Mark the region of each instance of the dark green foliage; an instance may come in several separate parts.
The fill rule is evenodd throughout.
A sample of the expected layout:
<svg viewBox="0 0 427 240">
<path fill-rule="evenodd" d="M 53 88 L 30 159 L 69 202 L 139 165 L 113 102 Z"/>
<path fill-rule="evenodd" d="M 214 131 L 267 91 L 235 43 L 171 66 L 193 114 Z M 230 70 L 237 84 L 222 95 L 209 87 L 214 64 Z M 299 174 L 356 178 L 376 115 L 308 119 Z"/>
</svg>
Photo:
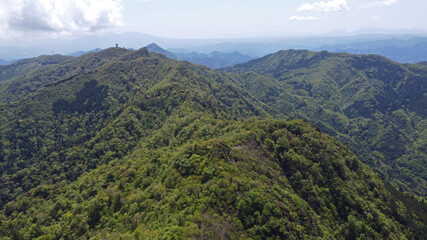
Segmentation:
<svg viewBox="0 0 427 240">
<path fill-rule="evenodd" d="M 417 215 L 405 208 L 399 200 L 393 199 L 379 179 L 373 174 L 345 147 L 332 138 L 318 132 L 305 122 L 266 121 L 226 122 L 189 114 L 171 116 L 164 126 L 143 139 L 141 147 L 125 158 L 113 161 L 84 175 L 71 184 L 39 188 L 29 191 L 29 197 L 20 197 L 6 206 L 0 231 L 5 235 L 23 239 L 54 234 L 55 238 L 73 239 L 82 237 L 109 238 L 127 237 L 134 238 L 215 238 L 219 239 L 236 238 L 270 239 L 281 238 L 348 238 L 365 236 L 372 239 L 385 238 L 414 238 L 423 239 L 423 235 L 415 236 L 405 225 L 409 221 L 422 229 Z M 189 140 L 182 144 L 154 144 L 171 138 L 164 134 L 172 129 L 174 138 L 186 132 L 189 127 L 197 129 Z M 395 217 L 392 207 L 397 205 L 400 216 Z M 268 138 L 274 143 L 273 147 L 264 145 Z M 33 222 L 37 223 L 38 231 L 33 232 Z M 18 225 L 12 226 L 11 218 Z"/>
<path fill-rule="evenodd" d="M 91 53 L 75 58 L 57 55 L 51 56 L 42 56 L 38 58 L 25 60 L 20 61 L 11 65 L 0 67 L 0 75 L 5 77 L 0 77 L 0 103 L 9 103 L 17 101 L 25 97 L 29 94 L 35 92 L 45 86 L 50 86 L 51 84 L 64 82 L 78 75 L 85 76 L 84 74 L 93 74 L 94 69 L 99 69 L 106 64 L 117 60 L 127 54 L 127 50 L 119 48 L 111 48 L 101 52 Z"/>
<path fill-rule="evenodd" d="M 63 99 L 59 99 L 53 103 L 52 108 L 56 114 L 62 111 L 82 113 L 83 112 L 92 112 L 101 110 L 102 104 L 108 94 L 108 87 L 104 86 L 98 86 L 97 80 L 92 80 L 85 83 L 84 88 L 77 93 L 74 101 L 70 102 Z"/>
<path fill-rule="evenodd" d="M 26 98 L 20 103 L 5 106 L 5 110 L 14 109 L 13 116 L 2 124 L 0 148 L 0 167 L 2 183 L 0 197 L 0 207 L 16 196 L 45 182 L 68 180 L 74 180 L 87 170 L 95 168 L 100 163 L 104 164 L 116 158 L 120 158 L 136 146 L 140 138 L 159 126 L 180 105 L 199 111 L 204 110 L 224 119 L 235 119 L 249 116 L 266 114 L 263 110 L 255 105 L 254 100 L 244 96 L 230 85 L 231 81 L 223 74 L 216 73 L 206 68 L 199 68 L 186 63 L 173 62 L 159 56 L 151 57 L 145 48 L 137 51 L 110 49 L 78 58 L 57 68 L 68 69 L 85 59 L 98 58 L 107 66 L 101 65 L 96 71 L 78 75 L 67 81 L 45 87 L 35 94 Z M 126 60 L 109 63 L 106 59 L 125 59 Z M 179 141 L 186 141 L 188 137 Z M 207 79 L 217 79 L 212 81 Z"/>
<path fill-rule="evenodd" d="M 397 188 L 425 197 L 427 192 L 427 183 L 426 166 L 427 152 L 424 147 L 427 140 L 426 135 L 427 71 L 422 65 L 399 64 L 377 55 L 353 55 L 341 53 L 317 52 L 290 50 L 276 53 L 226 70 L 230 72 L 241 73 L 240 86 L 289 119 L 303 118 L 317 125 L 325 132 L 334 136 L 351 148 L 362 161 L 370 165 Z"/>
<path fill-rule="evenodd" d="M 10 65 L 4 66 L 0 66 L 0 81 L 7 80 L 11 78 L 21 76 L 44 66 L 50 65 L 59 64 L 72 58 L 60 55 L 47 56 L 42 56 L 35 58 L 21 60 Z"/>
<path fill-rule="evenodd" d="M 326 106 L 338 106 L 328 101 L 308 114 L 297 109 L 315 105 L 301 96 L 288 93 L 274 77 L 250 73 L 240 75 L 221 73 L 185 62 L 173 61 L 144 48 L 136 51 L 114 48 L 72 59 L 7 80 L 9 88 L 1 90 L 0 119 L 0 237 L 7 239 L 307 239 L 425 239 L 426 226 L 425 203 L 403 194 L 386 185 L 345 146 L 335 139 L 320 132 L 319 128 L 303 120 L 283 121 L 268 119 L 268 116 L 316 116 L 320 119 L 333 119 L 333 123 L 324 125 L 330 129 L 336 126 L 342 131 L 352 124 L 343 113 L 334 112 Z M 393 110 L 393 119 L 407 130 L 423 127 L 412 125 L 407 111 Z M 419 142 L 402 165 L 413 166 L 411 161 L 423 161 L 424 142 Z M 405 138 L 396 137 L 391 123 L 384 134 L 376 137 L 378 146 L 387 147 L 384 139 L 405 142 Z M 16 82 L 30 87 L 18 96 L 11 94 Z M 363 127 L 375 129 L 383 126 L 363 121 Z M 386 158 L 379 150 L 375 156 Z M 269 105 L 271 100 L 281 106 Z M 336 132 L 338 137 L 343 137 L 342 132 Z"/>
</svg>

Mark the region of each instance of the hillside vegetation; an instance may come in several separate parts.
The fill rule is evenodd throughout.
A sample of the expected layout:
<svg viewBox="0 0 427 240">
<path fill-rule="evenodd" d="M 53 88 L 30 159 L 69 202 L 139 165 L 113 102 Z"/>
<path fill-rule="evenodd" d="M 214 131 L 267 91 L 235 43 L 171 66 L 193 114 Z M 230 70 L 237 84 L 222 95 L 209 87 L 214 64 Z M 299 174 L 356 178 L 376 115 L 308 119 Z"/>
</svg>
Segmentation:
<svg viewBox="0 0 427 240">
<path fill-rule="evenodd" d="M 319 131 L 326 125 L 315 126 L 304 120 L 276 120 L 272 118 L 311 116 L 295 107 L 314 104 L 294 93 L 282 91 L 284 86 L 274 75 L 251 72 L 241 74 L 220 72 L 186 62 L 172 60 L 143 48 L 135 51 L 118 48 L 110 48 L 105 50 L 41 66 L 2 81 L 0 96 L 0 236 L 4 239 L 243 239 L 426 239 L 427 209 L 425 202 L 398 191 L 382 180 L 347 147 L 338 141 L 343 134 L 337 130 L 336 139 Z M 273 104 L 274 101 L 283 101 L 289 109 Z M 350 142 L 364 146 L 361 142 L 349 135 Z M 271 92 L 264 92 L 263 84 L 271 85 Z M 279 99 L 274 91 L 278 92 L 288 97 Z M 366 148 L 369 157 L 371 148 Z"/>
<path fill-rule="evenodd" d="M 318 125 L 322 130 L 338 139 L 350 147 L 362 161 L 378 171 L 396 187 L 404 191 L 409 191 L 425 197 L 427 192 L 427 110 L 426 106 L 427 100 L 427 69 L 421 65 L 402 65 L 377 55 L 354 55 L 338 53 L 300 51 L 290 50 L 280 52 L 240 65 L 225 70 L 242 74 L 241 87 L 272 108 L 287 116 L 289 119 L 302 118 Z"/>
</svg>

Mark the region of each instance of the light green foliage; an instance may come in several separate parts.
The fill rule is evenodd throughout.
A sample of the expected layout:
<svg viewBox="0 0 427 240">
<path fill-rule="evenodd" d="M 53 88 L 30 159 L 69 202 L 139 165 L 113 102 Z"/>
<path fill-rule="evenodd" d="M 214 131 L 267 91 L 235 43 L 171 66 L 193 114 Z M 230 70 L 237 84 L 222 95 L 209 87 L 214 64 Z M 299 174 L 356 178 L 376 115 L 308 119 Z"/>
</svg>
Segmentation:
<svg viewBox="0 0 427 240">
<path fill-rule="evenodd" d="M 426 167 L 427 152 L 424 146 L 427 139 L 423 133 L 425 129 L 427 96 L 425 90 L 427 86 L 427 70 L 417 65 L 403 65 L 375 55 L 353 55 L 341 53 L 317 52 L 290 50 L 278 52 L 250 62 L 232 67 L 224 71 L 238 73 L 242 76 L 240 84 L 241 88 L 248 91 L 277 112 L 273 113 L 279 117 L 284 116 L 288 119 L 303 118 L 317 125 L 325 132 L 332 135 L 350 147 L 363 162 L 369 165 L 400 190 L 414 193 L 425 198 L 427 191 L 427 182 Z"/>
<path fill-rule="evenodd" d="M 32 237 L 43 236 L 54 233 L 55 238 L 115 238 L 119 237 L 163 239 L 168 238 L 191 238 L 208 237 L 216 239 L 239 238 L 265 239 L 286 238 L 350 238 L 364 234 L 369 238 L 413 238 L 412 232 L 391 213 L 391 204 L 395 202 L 379 179 L 374 175 L 345 147 L 332 138 L 318 132 L 305 122 L 265 121 L 227 122 L 192 115 L 193 121 L 187 127 L 198 126 L 189 141 L 176 145 L 172 143 L 154 146 L 153 142 L 163 142 L 167 139 L 157 139 L 156 134 L 144 137 L 140 147 L 124 158 L 114 160 L 83 175 L 71 184 L 60 186 L 53 186 L 48 193 L 40 187 L 31 191 L 31 199 L 21 196 L 14 202 L 7 205 L 4 212 L 1 230 L 4 234 L 11 234 L 21 239 L 31 239 L 27 234 L 34 226 L 33 222 L 37 222 L 38 230 Z M 186 127 L 164 125 L 174 131 L 174 135 L 180 135 Z M 185 120 L 171 114 L 170 123 Z M 401 204 L 401 214 L 405 216 L 411 213 Z M 12 227 L 11 219 L 19 224 Z M 374 217 L 365 219 L 367 213 Z M 283 138 L 289 141 L 286 145 Z"/>
<path fill-rule="evenodd" d="M 11 95 L 9 90 L 0 91 L 0 112 L 5 114 L 0 119 L 0 150 L 1 188 L 0 237 L 15 239 L 351 239 L 361 238 L 424 239 L 426 231 L 426 203 L 403 194 L 381 180 L 344 145 L 303 120 L 282 121 L 267 118 L 271 116 L 316 116 L 320 119 L 335 119 L 333 125 L 345 130 L 354 124 L 346 114 L 329 108 L 333 103 L 323 105 L 311 114 L 297 109 L 302 106 L 315 106 L 302 95 L 292 95 L 280 88 L 282 83 L 274 77 L 250 73 L 240 75 L 217 72 L 204 67 L 171 60 L 143 49 L 133 51 L 122 49 L 109 49 L 64 61 L 25 73 L 21 77 L 5 81 L 26 83 L 30 87 L 20 95 Z M 393 117 L 409 136 L 411 129 L 421 129 L 421 120 L 416 126 L 408 123 L 415 115 L 406 111 L 393 110 Z M 359 127 L 375 128 L 382 127 L 363 118 Z M 37 74 L 52 76 L 42 81 L 30 81 Z M 259 79 L 247 84 L 248 91 L 244 90 L 243 79 L 251 80 L 253 76 Z M 379 158 L 387 158 L 380 150 L 371 154 Z M 286 105 L 282 107 L 269 106 L 270 100 Z M 267 93 L 260 87 L 257 96 L 255 89 L 262 85 L 269 86 Z M 421 142 L 415 147 L 421 151 L 425 146 Z M 378 135 L 376 140 L 379 144 L 385 136 Z M 52 71 L 62 71 L 58 76 L 52 75 Z"/>
</svg>

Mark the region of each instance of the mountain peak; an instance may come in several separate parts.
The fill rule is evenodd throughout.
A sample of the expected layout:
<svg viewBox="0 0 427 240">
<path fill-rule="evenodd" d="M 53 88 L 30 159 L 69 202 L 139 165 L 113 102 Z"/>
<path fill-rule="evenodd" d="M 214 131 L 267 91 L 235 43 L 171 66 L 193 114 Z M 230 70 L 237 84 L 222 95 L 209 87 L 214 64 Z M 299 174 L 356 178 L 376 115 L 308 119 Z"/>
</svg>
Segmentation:
<svg viewBox="0 0 427 240">
<path fill-rule="evenodd" d="M 158 45 L 156 43 L 152 43 L 146 46 L 147 50 L 151 52 L 155 52 L 163 55 L 169 58 L 177 60 L 178 58 L 175 54 L 162 48 Z"/>
<path fill-rule="evenodd" d="M 150 44 L 146 46 L 148 50 L 149 49 L 156 48 L 160 48 L 160 46 L 153 42 L 153 43 Z"/>
</svg>

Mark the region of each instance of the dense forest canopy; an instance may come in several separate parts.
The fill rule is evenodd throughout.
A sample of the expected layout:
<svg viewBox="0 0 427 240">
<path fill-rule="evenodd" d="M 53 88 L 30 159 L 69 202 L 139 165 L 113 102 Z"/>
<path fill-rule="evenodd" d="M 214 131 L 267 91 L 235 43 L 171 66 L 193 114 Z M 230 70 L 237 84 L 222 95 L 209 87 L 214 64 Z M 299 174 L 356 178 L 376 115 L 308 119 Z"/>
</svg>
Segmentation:
<svg viewBox="0 0 427 240">
<path fill-rule="evenodd" d="M 117 47 L 76 57 L 44 56 L 0 67 L 0 236 L 5 239 L 219 239 L 299 239 L 303 238 L 372 239 L 426 239 L 427 207 L 425 202 L 426 176 L 426 135 L 425 89 L 427 70 L 424 65 L 401 65 L 381 57 L 301 51 L 284 51 L 221 71 L 216 71 L 187 62 L 172 60 L 143 48 L 135 51 Z"/>
<path fill-rule="evenodd" d="M 243 88 L 272 108 L 286 115 L 288 119 L 303 118 L 321 127 L 323 131 L 335 137 L 350 147 L 362 161 L 372 167 L 397 188 L 425 197 L 427 192 L 427 120 L 427 94 L 427 67 L 420 65 L 400 64 L 377 55 L 353 55 L 342 53 L 316 52 L 289 50 L 279 52 L 241 65 L 237 65 L 225 70 L 229 72 L 244 74 Z"/>
</svg>

